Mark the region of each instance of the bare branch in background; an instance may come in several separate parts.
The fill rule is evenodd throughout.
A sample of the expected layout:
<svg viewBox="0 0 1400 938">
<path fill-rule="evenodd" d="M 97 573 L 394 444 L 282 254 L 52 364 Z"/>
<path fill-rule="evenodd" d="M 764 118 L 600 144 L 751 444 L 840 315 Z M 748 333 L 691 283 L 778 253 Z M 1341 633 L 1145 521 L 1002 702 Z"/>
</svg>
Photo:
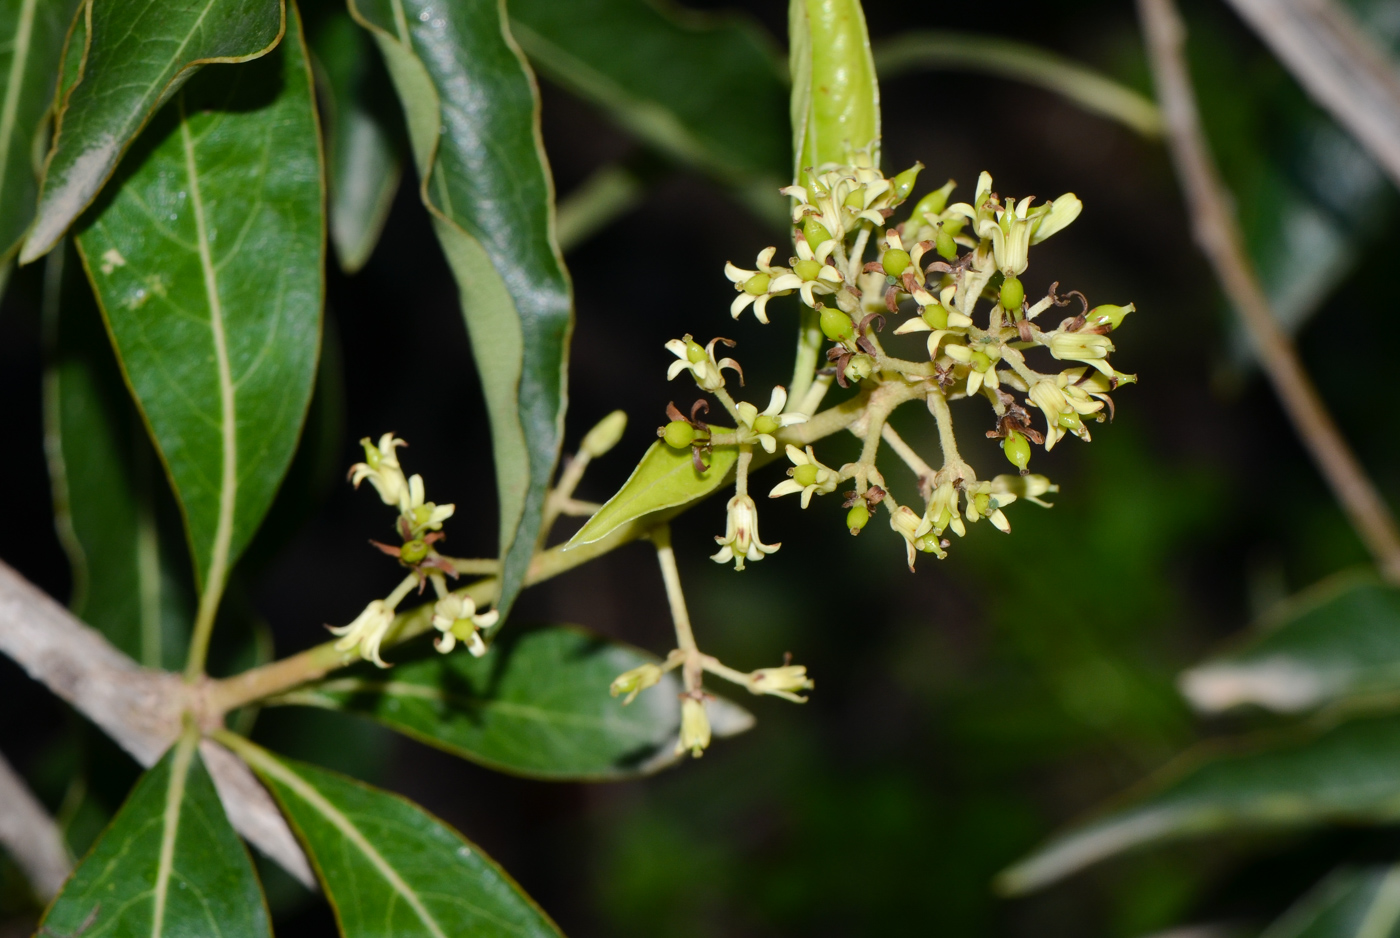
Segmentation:
<svg viewBox="0 0 1400 938">
<path fill-rule="evenodd" d="M 20 867 L 36 896 L 46 904 L 61 888 L 71 868 L 71 863 L 61 831 L 42 805 L 30 791 L 22 779 L 4 759 L 0 757 L 0 843 Z"/>
<path fill-rule="evenodd" d="M 1229 0 L 1234 9 L 1260 36 L 1315 101 L 1326 110 L 1365 147 L 1399 187 L 1400 183 L 1400 73 L 1395 62 L 1369 39 L 1350 12 L 1332 0 Z"/>
<path fill-rule="evenodd" d="M 1400 538 L 1393 515 L 1337 428 L 1288 339 L 1281 330 L 1247 254 L 1229 194 L 1212 159 L 1200 123 L 1194 93 L 1184 57 L 1185 29 L 1172 0 L 1138 0 L 1138 8 L 1166 127 L 1168 142 L 1187 203 L 1195 239 L 1212 265 L 1224 291 L 1241 316 L 1263 365 L 1289 418 L 1364 543 L 1389 581 L 1400 583 Z M 1296 0 L 1278 1 L 1277 6 L 1301 6 Z"/>
</svg>

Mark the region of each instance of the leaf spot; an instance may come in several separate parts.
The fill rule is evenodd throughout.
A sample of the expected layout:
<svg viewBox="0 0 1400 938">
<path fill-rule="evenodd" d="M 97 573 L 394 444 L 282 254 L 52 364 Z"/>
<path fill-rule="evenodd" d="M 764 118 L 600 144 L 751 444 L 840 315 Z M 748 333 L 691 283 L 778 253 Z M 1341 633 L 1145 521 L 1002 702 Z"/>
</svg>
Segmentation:
<svg viewBox="0 0 1400 938">
<path fill-rule="evenodd" d="M 113 247 L 102 254 L 100 269 L 104 275 L 109 275 L 118 267 L 126 266 L 126 260 L 120 252 Z"/>
</svg>

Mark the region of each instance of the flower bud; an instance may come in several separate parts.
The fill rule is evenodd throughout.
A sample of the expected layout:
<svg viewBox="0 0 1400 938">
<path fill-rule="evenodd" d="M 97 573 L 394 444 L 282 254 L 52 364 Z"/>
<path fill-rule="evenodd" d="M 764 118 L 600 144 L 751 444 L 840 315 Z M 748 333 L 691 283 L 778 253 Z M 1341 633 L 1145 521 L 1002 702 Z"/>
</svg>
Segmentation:
<svg viewBox="0 0 1400 938">
<path fill-rule="evenodd" d="M 662 669 L 655 664 L 647 663 L 627 671 L 615 678 L 610 685 L 610 692 L 613 697 L 626 694 L 623 704 L 630 704 L 640 692 L 659 683 L 663 675 Z"/>
<path fill-rule="evenodd" d="M 916 162 L 912 167 L 898 174 L 893 178 L 892 183 L 895 204 L 902 202 L 908 197 L 914 186 L 919 173 L 924 167 L 921 162 Z"/>
<path fill-rule="evenodd" d="M 826 307 L 821 311 L 820 320 L 820 326 L 823 333 L 829 340 L 842 342 L 849 341 L 854 335 L 854 325 L 849 316 L 840 310 L 832 307 Z"/>
<path fill-rule="evenodd" d="M 627 414 L 621 410 L 615 410 L 600 421 L 585 435 L 580 446 L 580 451 L 587 454 L 592 458 L 599 458 L 615 447 L 620 440 L 627 424 Z"/>
<path fill-rule="evenodd" d="M 848 381 L 859 382 L 869 377 L 874 371 L 874 361 L 869 355 L 859 354 L 851 357 L 845 368 L 845 375 Z"/>
<path fill-rule="evenodd" d="M 1003 283 L 1000 292 L 1000 303 L 1005 310 L 1020 311 L 1024 298 L 1024 288 L 1020 280 L 1015 277 L 1007 277 Z"/>
<path fill-rule="evenodd" d="M 681 734 L 675 751 L 678 756 L 689 750 L 693 757 L 700 757 L 711 742 L 711 727 L 702 701 L 688 695 L 682 702 Z"/>
<path fill-rule="evenodd" d="M 400 561 L 404 564 L 411 566 L 418 564 L 427 557 L 429 550 L 428 544 L 421 540 L 415 539 L 403 544 L 400 550 Z"/>
<path fill-rule="evenodd" d="M 816 484 L 820 470 L 818 466 L 810 463 L 799 465 L 794 467 L 792 471 L 792 477 L 795 482 L 804 487 L 811 485 Z"/>
<path fill-rule="evenodd" d="M 950 179 L 945 185 L 921 198 L 912 211 L 911 216 L 916 222 L 928 221 L 925 216 L 929 215 L 936 216 L 941 214 L 946 207 L 948 198 L 956 184 Z"/>
<path fill-rule="evenodd" d="M 1126 306 L 1106 305 L 1097 306 L 1087 314 L 1087 322 L 1090 327 L 1099 327 L 1106 326 L 1111 330 L 1118 328 L 1127 314 L 1136 311 L 1133 303 Z"/>
<path fill-rule="evenodd" d="M 749 674 L 749 691 L 754 694 L 772 694 L 797 702 L 805 702 L 807 698 L 799 695 L 797 692 L 814 688 L 814 682 L 806 675 L 806 666 L 796 665 L 784 665 L 786 666 L 757 669 Z"/>
<path fill-rule="evenodd" d="M 743 285 L 743 290 L 750 295 L 755 296 L 761 296 L 767 292 L 771 279 L 769 274 L 760 272 L 749 278 Z"/>
<path fill-rule="evenodd" d="M 957 245 L 952 234 L 945 228 L 940 228 L 935 240 L 936 250 L 940 257 L 947 261 L 951 261 L 955 259 L 957 255 Z"/>
<path fill-rule="evenodd" d="M 934 330 L 945 330 L 948 326 L 948 310 L 940 303 L 935 303 L 923 308 L 922 317 L 927 324 Z"/>
</svg>

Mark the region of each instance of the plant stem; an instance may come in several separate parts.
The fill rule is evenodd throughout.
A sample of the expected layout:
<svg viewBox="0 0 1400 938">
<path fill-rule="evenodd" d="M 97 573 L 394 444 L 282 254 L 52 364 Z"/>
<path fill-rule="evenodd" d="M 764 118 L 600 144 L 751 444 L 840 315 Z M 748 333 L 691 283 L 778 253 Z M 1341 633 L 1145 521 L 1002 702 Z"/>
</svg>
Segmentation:
<svg viewBox="0 0 1400 938">
<path fill-rule="evenodd" d="M 939 389 L 931 389 L 927 396 L 928 408 L 935 418 L 938 428 L 941 448 L 945 467 L 962 463 L 953 430 L 950 410 L 946 399 Z"/>
<path fill-rule="evenodd" d="M 1138 0 L 1138 8 L 1172 153 L 1191 216 L 1194 236 L 1251 336 L 1260 361 L 1295 428 L 1359 536 L 1376 561 L 1384 578 L 1400 584 L 1400 534 L 1392 513 L 1334 423 L 1289 339 L 1284 335 L 1254 271 L 1236 219 L 1230 207 L 1233 203 L 1212 159 L 1201 125 L 1184 53 L 1185 29 L 1172 0 Z"/>
<path fill-rule="evenodd" d="M 887 422 L 881 427 L 881 434 L 883 438 L 915 474 L 918 479 L 920 490 L 927 496 L 926 490 L 932 483 L 936 471 L 913 450 Z"/>
</svg>

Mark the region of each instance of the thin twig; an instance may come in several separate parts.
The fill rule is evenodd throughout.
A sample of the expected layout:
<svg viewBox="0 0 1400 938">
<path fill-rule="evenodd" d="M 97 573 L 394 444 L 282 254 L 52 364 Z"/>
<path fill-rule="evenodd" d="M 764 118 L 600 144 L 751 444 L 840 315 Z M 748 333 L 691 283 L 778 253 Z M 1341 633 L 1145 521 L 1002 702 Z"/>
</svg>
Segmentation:
<svg viewBox="0 0 1400 938">
<path fill-rule="evenodd" d="M 0 757 L 0 843 L 20 867 L 37 898 L 47 904 L 60 890 L 71 868 L 71 862 L 59 827 L 7 761 Z"/>
<path fill-rule="evenodd" d="M 1229 206 L 1232 202 L 1212 159 L 1199 120 L 1193 89 L 1184 57 L 1185 29 L 1172 0 L 1138 0 L 1138 7 L 1167 131 L 1168 141 L 1189 208 L 1195 239 L 1212 265 L 1223 288 L 1248 329 L 1259 358 L 1289 418 L 1383 575 L 1392 582 L 1400 582 L 1400 538 L 1394 517 L 1334 423 L 1292 346 L 1275 318 L 1246 251 L 1238 223 Z"/>
</svg>

